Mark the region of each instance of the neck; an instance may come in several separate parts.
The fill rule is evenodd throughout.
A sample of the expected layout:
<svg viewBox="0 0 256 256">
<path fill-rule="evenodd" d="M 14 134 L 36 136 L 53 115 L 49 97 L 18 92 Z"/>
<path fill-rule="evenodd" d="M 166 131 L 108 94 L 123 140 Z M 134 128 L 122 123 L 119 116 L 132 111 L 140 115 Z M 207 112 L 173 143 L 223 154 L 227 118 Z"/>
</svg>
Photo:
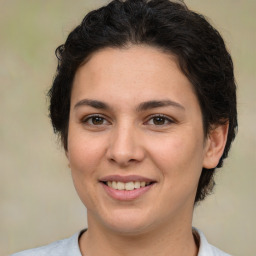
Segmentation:
<svg viewBox="0 0 256 256">
<path fill-rule="evenodd" d="M 164 225 L 164 227 L 160 227 L 148 231 L 135 234 L 123 234 L 104 228 L 100 228 L 96 225 L 91 225 L 88 218 L 88 230 L 81 236 L 79 243 L 82 255 L 91 256 L 121 256 L 132 256 L 136 255 L 159 256 L 196 256 L 198 252 L 198 249 L 193 236 L 191 222 L 180 225 Z"/>
</svg>

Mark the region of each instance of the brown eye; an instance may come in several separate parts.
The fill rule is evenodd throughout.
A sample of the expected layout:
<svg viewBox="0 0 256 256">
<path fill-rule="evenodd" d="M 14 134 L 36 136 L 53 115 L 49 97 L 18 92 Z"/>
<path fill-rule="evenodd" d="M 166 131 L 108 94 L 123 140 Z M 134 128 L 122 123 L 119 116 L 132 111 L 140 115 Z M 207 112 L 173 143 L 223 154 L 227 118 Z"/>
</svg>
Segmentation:
<svg viewBox="0 0 256 256">
<path fill-rule="evenodd" d="M 91 123 L 94 125 L 102 125 L 104 122 L 104 118 L 100 117 L 92 117 L 91 119 Z"/>
<path fill-rule="evenodd" d="M 153 120 L 154 125 L 164 125 L 166 121 L 166 118 L 162 117 L 158 116 L 160 117 L 154 117 Z"/>
<path fill-rule="evenodd" d="M 154 115 L 156 116 L 152 116 L 147 122 L 147 124 L 152 125 L 159 126 L 163 126 L 168 125 L 173 123 L 175 122 L 171 119 L 163 115 L 164 116 L 160 115 Z"/>
<path fill-rule="evenodd" d="M 104 117 L 96 115 L 92 115 L 94 116 L 90 116 L 86 118 L 81 122 L 83 123 L 91 126 L 95 126 L 108 125 L 109 123 Z"/>
</svg>

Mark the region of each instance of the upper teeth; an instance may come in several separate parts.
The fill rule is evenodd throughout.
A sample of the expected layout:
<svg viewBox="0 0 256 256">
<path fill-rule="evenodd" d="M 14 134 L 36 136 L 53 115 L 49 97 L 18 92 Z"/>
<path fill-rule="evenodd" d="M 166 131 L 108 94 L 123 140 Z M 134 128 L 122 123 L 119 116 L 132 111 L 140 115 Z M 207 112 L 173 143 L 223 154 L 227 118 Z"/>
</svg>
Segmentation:
<svg viewBox="0 0 256 256">
<path fill-rule="evenodd" d="M 132 190 L 137 189 L 143 187 L 144 187 L 149 184 L 151 183 L 149 182 L 144 182 L 146 181 L 139 182 L 141 181 L 128 182 L 126 183 L 118 181 L 109 181 L 108 180 L 107 185 L 110 187 L 114 189 L 121 190 Z"/>
</svg>

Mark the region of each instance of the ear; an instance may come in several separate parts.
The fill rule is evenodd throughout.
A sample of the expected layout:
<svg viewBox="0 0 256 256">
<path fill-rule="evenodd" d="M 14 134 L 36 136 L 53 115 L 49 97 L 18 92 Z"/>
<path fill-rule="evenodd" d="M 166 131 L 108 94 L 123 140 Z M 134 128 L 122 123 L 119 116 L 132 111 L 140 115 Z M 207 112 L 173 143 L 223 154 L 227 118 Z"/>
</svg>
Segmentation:
<svg viewBox="0 0 256 256">
<path fill-rule="evenodd" d="M 210 131 L 206 140 L 205 149 L 205 153 L 203 163 L 203 167 L 209 169 L 215 168 L 217 166 L 222 155 L 226 144 L 229 124 L 227 122 L 226 124 L 213 126 Z"/>
</svg>

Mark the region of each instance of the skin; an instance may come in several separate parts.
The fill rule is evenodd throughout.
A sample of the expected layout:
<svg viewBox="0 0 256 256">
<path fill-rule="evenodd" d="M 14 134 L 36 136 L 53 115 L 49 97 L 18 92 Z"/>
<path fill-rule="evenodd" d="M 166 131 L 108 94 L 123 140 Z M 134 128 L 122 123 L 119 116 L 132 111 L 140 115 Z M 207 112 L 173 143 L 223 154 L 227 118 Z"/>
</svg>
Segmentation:
<svg viewBox="0 0 256 256">
<path fill-rule="evenodd" d="M 227 134 L 227 125 L 214 127 L 208 137 L 203 134 L 202 116 L 198 101 L 193 91 L 192 85 L 180 70 L 174 57 L 155 48 L 147 46 L 130 46 L 124 49 L 105 48 L 93 54 L 89 60 L 77 70 L 73 84 L 71 100 L 67 155 L 69 162 L 75 187 L 81 200 L 87 208 L 88 224 L 88 231 L 83 234 L 79 241 L 81 252 L 87 255 L 134 255 L 134 253 L 152 255 L 192 256 L 197 254 L 198 249 L 195 244 L 191 227 L 195 194 L 202 167 L 211 168 L 216 166 L 221 156 L 225 145 Z M 133 200 L 124 201 L 115 199 L 107 194 L 100 180 L 107 175 L 139 175 L 155 181 L 154 185 L 144 194 Z M 141 104 L 152 101 L 164 102 L 163 106 L 154 107 L 150 104 L 143 108 Z"/>
</svg>

